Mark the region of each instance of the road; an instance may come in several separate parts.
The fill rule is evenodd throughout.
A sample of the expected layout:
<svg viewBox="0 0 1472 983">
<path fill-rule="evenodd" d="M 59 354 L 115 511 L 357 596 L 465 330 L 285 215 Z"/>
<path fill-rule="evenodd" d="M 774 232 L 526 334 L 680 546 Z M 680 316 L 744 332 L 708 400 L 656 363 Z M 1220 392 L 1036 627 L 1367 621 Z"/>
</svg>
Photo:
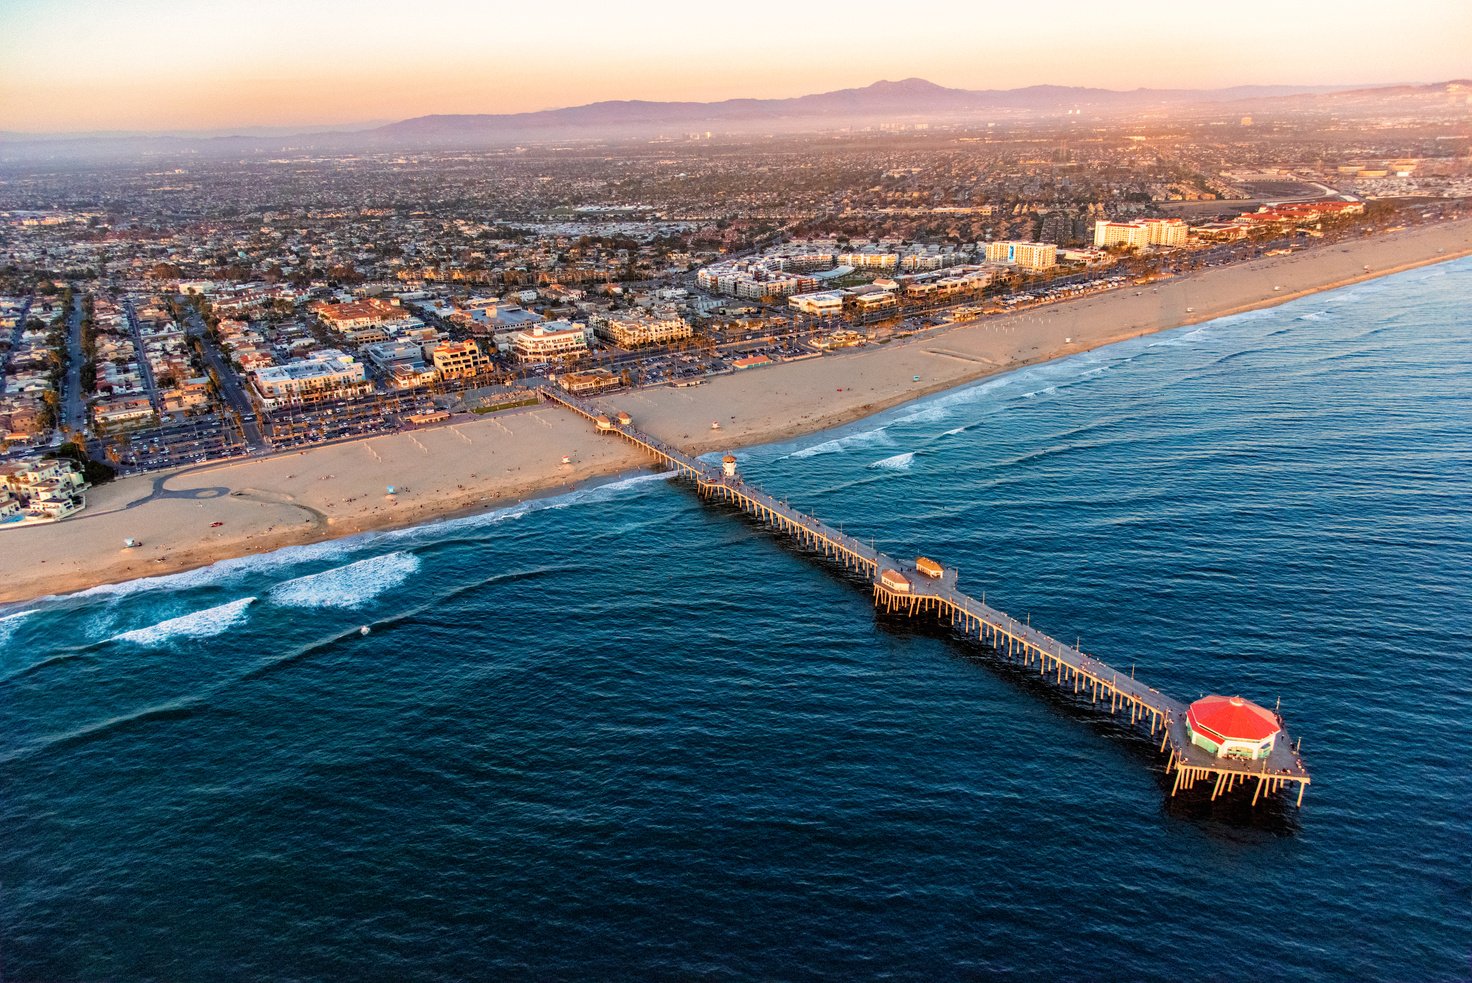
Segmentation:
<svg viewBox="0 0 1472 983">
<path fill-rule="evenodd" d="M 267 449 L 267 443 L 253 417 L 254 409 L 234 368 L 227 362 L 210 336 L 198 313 L 190 311 L 186 331 L 189 337 L 198 338 L 207 364 L 213 371 L 218 381 L 221 395 L 227 405 L 235 414 L 240 425 L 249 451 L 253 453 Z"/>
<path fill-rule="evenodd" d="M 86 432 L 86 402 L 82 387 L 81 373 L 84 360 L 82 344 L 83 295 L 76 293 L 73 300 L 73 307 L 68 320 L 67 353 L 67 367 L 63 382 L 61 423 L 64 434 Z"/>
<path fill-rule="evenodd" d="M 147 357 L 132 299 L 130 298 L 125 301 L 126 314 L 135 346 L 136 358 L 149 400 L 155 414 L 161 418 L 163 414 L 163 408 L 155 379 L 152 372 L 152 367 Z"/>
</svg>

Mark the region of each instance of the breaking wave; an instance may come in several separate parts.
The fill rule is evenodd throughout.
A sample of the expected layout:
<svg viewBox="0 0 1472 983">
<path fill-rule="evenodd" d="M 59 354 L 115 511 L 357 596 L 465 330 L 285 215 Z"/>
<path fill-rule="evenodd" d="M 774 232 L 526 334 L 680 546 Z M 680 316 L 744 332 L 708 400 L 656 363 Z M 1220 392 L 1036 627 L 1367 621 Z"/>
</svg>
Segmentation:
<svg viewBox="0 0 1472 983">
<path fill-rule="evenodd" d="M 114 637 L 111 641 L 122 641 L 145 646 L 156 646 L 177 638 L 206 638 L 221 634 L 245 619 L 248 607 L 258 599 L 254 597 L 248 597 L 236 601 L 173 618 L 154 625 L 126 632 Z"/>
<path fill-rule="evenodd" d="M 915 452 L 906 452 L 871 463 L 870 467 L 898 471 L 909 471 L 916 456 Z"/>
<path fill-rule="evenodd" d="M 421 567 L 421 560 L 412 553 L 395 552 L 361 560 L 336 568 L 286 581 L 271 590 L 268 595 L 271 603 L 290 607 L 313 608 L 356 608 L 400 585 Z"/>
<path fill-rule="evenodd" d="M 842 453 L 855 448 L 877 445 L 882 446 L 893 442 L 885 432 L 886 426 L 873 430 L 860 432 L 829 440 L 819 444 L 793 452 L 789 456 L 795 459 L 803 459 L 827 454 Z"/>
<path fill-rule="evenodd" d="M 20 626 L 21 622 L 29 616 L 37 612 L 33 609 L 28 609 L 5 615 L 0 616 L 0 644 L 6 643 Z"/>
</svg>

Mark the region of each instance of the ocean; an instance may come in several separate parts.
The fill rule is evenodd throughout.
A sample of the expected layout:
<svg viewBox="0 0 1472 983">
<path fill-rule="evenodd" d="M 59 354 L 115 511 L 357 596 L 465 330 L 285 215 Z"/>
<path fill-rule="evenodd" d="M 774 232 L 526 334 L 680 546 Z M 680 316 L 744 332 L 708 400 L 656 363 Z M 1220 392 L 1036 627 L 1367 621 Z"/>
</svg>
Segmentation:
<svg viewBox="0 0 1472 983">
<path fill-rule="evenodd" d="M 14 981 L 825 978 L 1464 979 L 1472 972 L 1471 775 L 1461 730 L 1472 713 L 1472 261 L 1459 260 L 1027 368 L 799 441 L 737 452 L 748 479 L 898 556 L 922 553 L 959 567 L 963 589 L 1184 699 L 1219 691 L 1281 706 L 1315 780 L 1302 806 L 1170 795 L 1152 742 L 933 627 L 876 615 L 866 587 L 662 474 L 646 474 L 470 517 L 277 552 L 0 609 L 0 969 Z"/>
</svg>

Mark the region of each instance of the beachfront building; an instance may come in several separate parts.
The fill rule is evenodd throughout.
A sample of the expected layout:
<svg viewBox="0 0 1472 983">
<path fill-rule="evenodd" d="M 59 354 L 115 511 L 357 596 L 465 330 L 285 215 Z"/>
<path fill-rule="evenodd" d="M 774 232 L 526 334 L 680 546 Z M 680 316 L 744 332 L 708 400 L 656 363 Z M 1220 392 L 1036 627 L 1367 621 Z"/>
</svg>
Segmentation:
<svg viewBox="0 0 1472 983">
<path fill-rule="evenodd" d="M 623 380 L 610 370 L 603 368 L 596 368 L 585 372 L 567 372 L 557 374 L 555 381 L 563 390 L 575 395 L 594 393 L 619 386 Z"/>
<path fill-rule="evenodd" d="M 1094 245 L 1099 248 L 1121 245 L 1142 249 L 1157 246 L 1173 247 L 1186 245 L 1187 231 L 1186 222 L 1180 219 L 1142 219 L 1126 222 L 1100 220 L 1095 223 Z"/>
<path fill-rule="evenodd" d="M 1186 720 L 1186 731 L 1192 743 L 1218 757 L 1245 758 L 1255 760 L 1268 757 L 1272 752 L 1280 726 L 1274 713 L 1243 698 L 1209 695 L 1190 704 Z"/>
<path fill-rule="evenodd" d="M 621 312 L 604 315 L 595 322 L 595 334 L 622 348 L 632 348 L 655 344 L 667 344 L 673 341 L 690 338 L 693 333 L 692 327 L 684 318 L 672 313 L 655 314 L 640 312 Z"/>
<path fill-rule="evenodd" d="M 840 290 L 834 290 L 791 295 L 788 299 L 788 306 L 792 309 L 812 316 L 823 317 L 839 316 L 842 312 L 844 304 L 844 293 Z"/>
<path fill-rule="evenodd" d="M 882 285 L 878 282 L 872 284 L 851 288 L 844 292 L 845 305 L 860 317 L 872 315 L 897 306 L 896 289 L 897 285 L 891 280 Z"/>
<path fill-rule="evenodd" d="M 992 272 L 979 266 L 960 266 L 917 275 L 902 279 L 901 290 L 906 299 L 921 302 L 943 300 L 982 290 L 991 282 Z"/>
<path fill-rule="evenodd" d="M 529 330 L 517 332 L 511 336 L 510 347 L 514 356 L 523 363 L 537 363 L 578 357 L 587 353 L 591 347 L 591 331 L 583 324 L 564 321 L 555 321 L 536 325 Z"/>
<path fill-rule="evenodd" d="M 1057 245 L 1050 243 L 1042 243 L 1015 241 L 1000 241 L 987 243 L 985 249 L 985 257 L 988 262 L 999 263 L 1037 270 L 1052 268 L 1057 265 Z"/>
<path fill-rule="evenodd" d="M 334 350 L 327 350 L 311 358 L 253 370 L 249 375 L 256 394 L 263 406 L 270 409 L 282 406 L 334 398 L 346 398 L 371 391 L 363 365 L 347 354 Z"/>
<path fill-rule="evenodd" d="M 440 379 L 461 379 L 473 377 L 483 372 L 489 363 L 479 346 L 473 339 L 459 342 L 448 342 L 439 345 L 432 350 L 431 355 L 435 375 Z"/>
<path fill-rule="evenodd" d="M 13 523 L 28 520 L 58 520 L 79 512 L 85 505 L 84 491 L 89 487 L 78 463 L 68 459 L 28 459 L 0 464 L 0 522 Z"/>
<path fill-rule="evenodd" d="M 1365 208 L 1364 201 L 1332 199 L 1317 201 L 1286 204 L 1273 207 L 1261 206 L 1257 212 L 1240 215 L 1234 221 L 1245 226 L 1286 225 L 1301 225 L 1316 224 L 1323 220 L 1363 214 Z"/>
</svg>

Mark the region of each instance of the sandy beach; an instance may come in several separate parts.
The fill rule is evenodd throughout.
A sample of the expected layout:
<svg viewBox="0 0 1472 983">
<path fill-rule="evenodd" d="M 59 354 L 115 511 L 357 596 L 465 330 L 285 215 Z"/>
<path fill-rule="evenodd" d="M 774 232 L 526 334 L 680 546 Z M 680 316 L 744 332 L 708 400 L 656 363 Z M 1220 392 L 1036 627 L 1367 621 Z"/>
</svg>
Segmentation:
<svg viewBox="0 0 1472 983">
<path fill-rule="evenodd" d="M 222 559 L 492 508 L 533 495 L 555 493 L 595 478 L 645 467 L 648 462 L 622 442 L 602 439 L 572 415 L 546 406 L 454 421 L 450 425 L 283 454 L 120 480 L 92 491 L 84 514 L 60 523 L 0 531 L 0 603 L 200 567 Z M 737 373 L 686 389 L 656 388 L 603 401 L 633 414 L 637 426 L 690 451 L 703 452 L 783 439 L 846 423 L 916 398 L 1002 372 L 1135 337 L 1289 300 L 1393 272 L 1472 254 L 1472 219 L 1329 245 L 958 325 L 923 338 Z M 138 549 L 121 549 L 129 536 L 143 543 Z"/>
</svg>

